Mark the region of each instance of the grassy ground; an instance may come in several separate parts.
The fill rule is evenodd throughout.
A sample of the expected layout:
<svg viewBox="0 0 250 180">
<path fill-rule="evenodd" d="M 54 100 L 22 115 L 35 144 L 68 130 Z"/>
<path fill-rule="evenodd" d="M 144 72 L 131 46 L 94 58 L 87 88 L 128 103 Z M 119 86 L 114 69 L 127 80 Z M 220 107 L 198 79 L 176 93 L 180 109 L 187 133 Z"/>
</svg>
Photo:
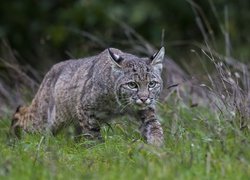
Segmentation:
<svg viewBox="0 0 250 180">
<path fill-rule="evenodd" d="M 15 142 L 10 142 L 6 136 L 9 124 L 9 119 L 0 120 L 0 178 L 9 179 L 119 179 L 208 179 L 250 179 L 250 137 L 249 132 L 238 131 L 237 124 L 228 123 L 231 122 L 223 116 L 218 116 L 206 109 L 200 107 L 190 108 L 181 104 L 177 106 L 162 105 L 159 107 L 162 123 L 164 127 L 166 141 L 164 147 L 160 148 L 156 148 L 146 145 L 140 138 L 138 131 L 133 123 L 128 123 L 124 117 L 112 124 L 112 128 L 105 126 L 102 131 L 103 137 L 106 143 L 97 143 L 85 141 L 75 142 L 71 136 L 66 133 L 62 133 L 55 137 L 36 135 L 26 135 L 22 140 Z"/>
</svg>

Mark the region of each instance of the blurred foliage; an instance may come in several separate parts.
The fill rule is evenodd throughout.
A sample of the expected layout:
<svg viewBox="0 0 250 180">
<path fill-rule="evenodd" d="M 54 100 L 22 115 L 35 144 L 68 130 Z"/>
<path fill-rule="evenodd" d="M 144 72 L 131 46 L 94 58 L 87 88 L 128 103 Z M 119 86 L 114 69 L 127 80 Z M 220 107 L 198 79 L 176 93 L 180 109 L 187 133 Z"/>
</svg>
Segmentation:
<svg viewBox="0 0 250 180">
<path fill-rule="evenodd" d="M 73 54 L 73 56 L 81 56 L 85 54 L 91 54 L 100 47 L 95 43 L 77 33 L 81 31 L 88 32 L 100 39 L 108 45 L 113 46 L 125 39 L 124 29 L 121 28 L 117 22 L 124 22 L 133 28 L 150 42 L 155 45 L 159 46 L 161 41 L 161 31 L 165 28 L 165 41 L 169 49 L 171 56 L 178 56 L 183 49 L 182 44 L 176 46 L 175 42 L 180 40 L 185 41 L 196 41 L 203 42 L 203 37 L 196 23 L 196 19 L 194 7 L 197 7 L 199 16 L 204 13 L 205 17 L 202 21 L 207 21 L 211 26 L 214 38 L 221 51 L 224 52 L 225 45 L 224 40 L 223 27 L 230 35 L 232 55 L 236 56 L 240 59 L 248 59 L 250 54 L 247 45 L 250 41 L 249 33 L 250 27 L 250 15 L 249 11 L 250 5 L 250 1 L 246 0 L 197 0 L 193 1 L 189 0 L 178 0 L 172 1 L 160 0 L 156 1 L 148 0 L 139 0 L 135 1 L 123 0 L 118 1 L 112 0 L 49 0 L 37 1 L 39 0 L 13 0 L 11 1 L 2 1 L 0 8 L 0 38 L 8 40 L 12 48 L 16 50 L 20 56 L 19 59 L 21 63 L 28 63 L 37 69 L 47 67 L 55 61 L 69 58 L 69 54 Z M 225 9 L 228 9 L 228 19 L 225 20 Z M 205 31 L 210 32 L 205 26 Z M 227 20 L 229 25 L 226 27 Z M 180 54 L 185 54 L 185 51 Z"/>
</svg>

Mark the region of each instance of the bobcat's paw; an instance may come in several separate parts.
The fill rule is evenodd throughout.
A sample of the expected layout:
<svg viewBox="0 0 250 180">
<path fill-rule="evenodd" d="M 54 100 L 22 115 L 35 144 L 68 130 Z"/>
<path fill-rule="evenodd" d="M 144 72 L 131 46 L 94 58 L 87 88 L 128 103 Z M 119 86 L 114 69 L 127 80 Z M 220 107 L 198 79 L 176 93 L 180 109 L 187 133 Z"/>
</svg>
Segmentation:
<svg viewBox="0 0 250 180">
<path fill-rule="evenodd" d="M 163 136 L 149 136 L 147 139 L 147 143 L 154 146 L 159 147 L 161 147 L 163 145 L 164 141 L 164 140 Z"/>
</svg>

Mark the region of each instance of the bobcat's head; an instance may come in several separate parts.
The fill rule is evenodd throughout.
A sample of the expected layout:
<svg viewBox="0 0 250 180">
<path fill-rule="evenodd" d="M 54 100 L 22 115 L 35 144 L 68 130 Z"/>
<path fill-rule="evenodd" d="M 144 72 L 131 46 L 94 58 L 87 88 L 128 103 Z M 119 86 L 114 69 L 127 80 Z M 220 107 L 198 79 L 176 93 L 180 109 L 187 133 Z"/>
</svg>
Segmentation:
<svg viewBox="0 0 250 180">
<path fill-rule="evenodd" d="M 142 109 L 146 107 L 150 107 L 154 106 L 163 86 L 161 76 L 162 67 L 162 63 L 164 58 L 165 51 L 163 46 L 161 49 L 150 58 L 139 58 L 133 55 L 124 53 L 125 54 L 115 54 L 109 50 L 110 59 L 112 60 L 113 64 L 113 71 L 118 77 L 115 89 L 118 103 L 123 106 L 134 105 Z"/>
</svg>

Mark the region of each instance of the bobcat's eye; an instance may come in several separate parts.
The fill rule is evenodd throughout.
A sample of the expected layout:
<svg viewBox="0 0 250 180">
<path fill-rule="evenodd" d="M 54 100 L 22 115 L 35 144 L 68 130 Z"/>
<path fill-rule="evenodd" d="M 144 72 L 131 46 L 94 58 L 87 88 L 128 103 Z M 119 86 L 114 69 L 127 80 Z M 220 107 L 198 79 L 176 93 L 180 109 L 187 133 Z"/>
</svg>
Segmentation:
<svg viewBox="0 0 250 180">
<path fill-rule="evenodd" d="M 148 87 L 150 88 L 154 88 L 156 86 L 157 82 L 155 81 L 151 81 L 150 83 L 149 81 Z"/>
<path fill-rule="evenodd" d="M 137 89 L 138 87 L 137 83 L 133 82 L 129 82 L 128 85 L 129 88 L 133 89 Z"/>
</svg>

